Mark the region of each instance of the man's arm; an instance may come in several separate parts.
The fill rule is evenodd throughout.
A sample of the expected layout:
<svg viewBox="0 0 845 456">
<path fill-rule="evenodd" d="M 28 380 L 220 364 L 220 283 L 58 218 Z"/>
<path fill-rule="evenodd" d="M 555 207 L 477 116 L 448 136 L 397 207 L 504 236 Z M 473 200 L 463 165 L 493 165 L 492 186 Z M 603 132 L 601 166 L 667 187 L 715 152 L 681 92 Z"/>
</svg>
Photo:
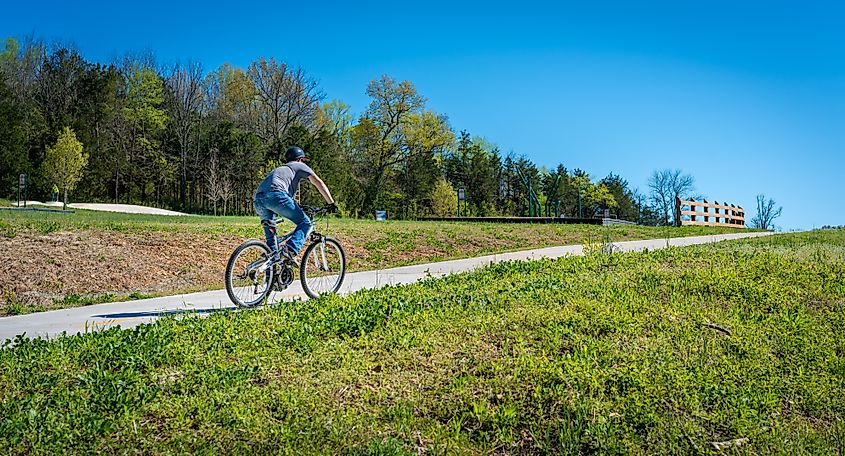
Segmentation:
<svg viewBox="0 0 845 456">
<path fill-rule="evenodd" d="M 327 204 L 333 204 L 334 202 L 329 190 L 323 181 L 315 174 L 313 174 L 308 178 L 311 183 L 316 187 L 325 200 Z"/>
</svg>

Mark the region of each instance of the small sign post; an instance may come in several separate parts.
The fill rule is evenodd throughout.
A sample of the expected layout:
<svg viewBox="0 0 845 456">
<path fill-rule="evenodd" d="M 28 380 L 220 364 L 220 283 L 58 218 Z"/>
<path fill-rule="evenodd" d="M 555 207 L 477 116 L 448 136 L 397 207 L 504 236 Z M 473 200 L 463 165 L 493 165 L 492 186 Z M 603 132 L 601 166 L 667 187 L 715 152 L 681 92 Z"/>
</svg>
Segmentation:
<svg viewBox="0 0 845 456">
<path fill-rule="evenodd" d="M 21 173 L 19 177 L 18 205 L 20 208 L 21 196 L 23 194 L 24 207 L 26 207 L 27 195 L 27 177 L 26 173 Z"/>
</svg>

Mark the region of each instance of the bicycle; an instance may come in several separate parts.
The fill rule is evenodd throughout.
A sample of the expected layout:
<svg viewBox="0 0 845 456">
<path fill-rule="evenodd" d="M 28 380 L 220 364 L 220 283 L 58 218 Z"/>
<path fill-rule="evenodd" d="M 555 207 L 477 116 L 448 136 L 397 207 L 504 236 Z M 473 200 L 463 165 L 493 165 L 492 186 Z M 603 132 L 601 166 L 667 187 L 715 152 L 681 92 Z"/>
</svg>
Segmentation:
<svg viewBox="0 0 845 456">
<path fill-rule="evenodd" d="M 242 308 L 249 308 L 262 304 L 272 291 L 281 291 L 287 288 L 295 279 L 294 269 L 299 269 L 302 288 L 310 298 L 316 298 L 323 294 L 336 293 L 340 288 L 346 272 L 345 253 L 340 243 L 335 239 L 324 235 L 313 229 L 308 235 L 308 245 L 304 248 L 300 263 L 288 259 L 280 253 L 280 249 L 293 234 L 293 230 L 281 236 L 276 234 L 276 251 L 272 252 L 267 244 L 260 240 L 248 240 L 234 250 L 227 264 L 225 275 L 226 290 L 233 303 Z M 329 212 L 328 207 L 318 208 L 302 205 L 303 209 L 316 225 L 318 216 L 324 216 Z"/>
</svg>

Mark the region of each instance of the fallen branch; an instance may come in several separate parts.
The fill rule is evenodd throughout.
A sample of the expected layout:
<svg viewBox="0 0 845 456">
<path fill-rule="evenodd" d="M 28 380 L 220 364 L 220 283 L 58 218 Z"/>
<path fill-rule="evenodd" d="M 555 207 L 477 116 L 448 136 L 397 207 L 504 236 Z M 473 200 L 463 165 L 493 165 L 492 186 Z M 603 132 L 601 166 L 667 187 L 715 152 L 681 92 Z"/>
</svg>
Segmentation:
<svg viewBox="0 0 845 456">
<path fill-rule="evenodd" d="M 732 335 L 730 331 L 727 329 L 721 327 L 712 323 L 708 322 L 704 326 L 715 330 L 728 336 Z"/>
</svg>

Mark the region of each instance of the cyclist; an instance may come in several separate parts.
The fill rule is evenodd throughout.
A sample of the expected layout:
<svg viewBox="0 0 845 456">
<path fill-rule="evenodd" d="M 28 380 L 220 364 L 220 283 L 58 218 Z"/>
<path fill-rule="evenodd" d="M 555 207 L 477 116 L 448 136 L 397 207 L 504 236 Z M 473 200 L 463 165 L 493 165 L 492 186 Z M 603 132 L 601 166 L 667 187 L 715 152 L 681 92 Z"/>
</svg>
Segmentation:
<svg viewBox="0 0 845 456">
<path fill-rule="evenodd" d="M 309 160 L 302 148 L 294 146 L 287 149 L 285 156 L 286 163 L 270 172 L 257 188 L 254 198 L 254 207 L 261 220 L 267 244 L 273 252 L 276 252 L 276 228 L 275 215 L 281 216 L 293 222 L 296 226 L 293 234 L 284 246 L 280 246 L 279 250 L 281 254 L 291 260 L 297 255 L 313 226 L 311 221 L 294 199 L 300 179 L 306 178 L 315 186 L 327 203 L 329 212 L 336 212 L 337 208 L 327 186 L 305 162 Z"/>
</svg>

